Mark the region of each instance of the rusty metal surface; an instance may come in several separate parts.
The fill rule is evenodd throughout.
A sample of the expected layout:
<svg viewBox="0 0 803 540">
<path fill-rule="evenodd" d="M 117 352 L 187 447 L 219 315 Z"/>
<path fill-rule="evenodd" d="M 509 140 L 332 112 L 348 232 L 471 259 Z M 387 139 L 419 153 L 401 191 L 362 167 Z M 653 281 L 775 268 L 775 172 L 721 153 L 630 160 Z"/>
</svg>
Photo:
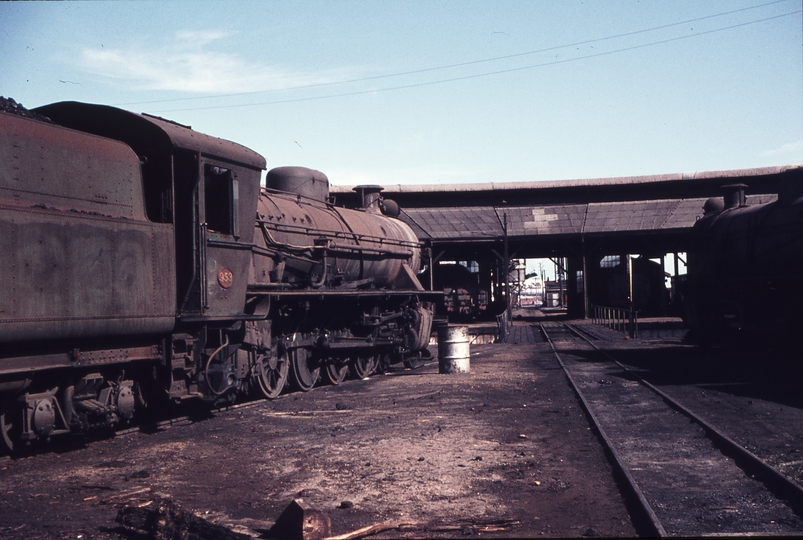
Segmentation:
<svg viewBox="0 0 803 540">
<path fill-rule="evenodd" d="M 190 127 L 149 115 L 140 115 L 112 107 L 71 102 L 63 102 L 40 107 L 36 111 L 63 125 L 124 142 L 134 150 L 143 163 L 140 189 L 146 189 L 148 218 L 176 225 L 176 238 L 178 274 L 176 287 L 180 288 L 178 304 L 181 316 L 223 318 L 235 318 L 243 312 L 250 263 L 250 250 L 261 172 L 266 162 L 262 156 L 239 144 L 193 131 Z M 232 272 L 232 281 L 225 287 L 220 286 L 218 275 L 227 271 Z M 213 169 L 222 171 L 218 179 L 208 173 Z M 221 193 L 213 186 L 228 183 Z"/>
<path fill-rule="evenodd" d="M 274 277 L 271 281 L 291 281 L 295 278 L 301 280 L 314 276 L 323 283 L 326 277 L 338 276 L 344 283 L 370 279 L 376 287 L 390 286 L 399 275 L 403 264 L 407 264 L 415 274 L 420 268 L 420 245 L 413 231 L 402 221 L 379 214 L 332 207 L 318 201 L 288 194 L 263 192 L 258 207 L 260 229 L 255 238 L 256 243 L 268 250 L 279 250 L 289 255 L 285 262 L 288 275 Z M 260 274 L 256 280 L 265 282 L 269 276 Z M 324 269 L 324 251 L 327 258 Z"/>
<path fill-rule="evenodd" d="M 144 114 L 140 118 L 160 127 L 170 138 L 176 147 L 198 151 L 204 155 L 218 157 L 262 170 L 266 167 L 266 161 L 263 156 L 246 147 L 234 142 L 214 137 L 192 130 L 190 126 L 185 126 L 160 118 Z"/>
<path fill-rule="evenodd" d="M 7 284 L 0 298 L 0 444 L 13 453 L 55 435 L 113 427 L 131 419 L 140 406 L 160 408 L 164 399 L 201 399 L 209 402 L 232 401 L 251 391 L 257 376 L 266 397 L 278 397 L 288 377 L 288 362 L 278 360 L 282 354 L 293 361 L 292 377 L 301 382 L 307 367 L 296 360 L 315 353 L 326 365 L 346 364 L 353 355 L 381 360 L 382 366 L 424 359 L 433 316 L 430 306 L 418 297 L 426 293 L 417 279 L 422 245 L 407 224 L 381 213 L 379 207 L 359 211 L 337 208 L 327 202 L 325 188 L 317 199 L 296 194 L 259 192 L 262 157 L 239 145 L 192 132 L 190 128 L 108 107 L 63 102 L 38 109 L 55 121 L 0 115 L 0 248 Z M 318 292 L 315 297 L 282 296 L 287 291 Z M 266 370 L 278 371 L 274 380 L 260 374 Z M 329 291 L 345 291 L 348 295 L 325 297 Z M 304 382 L 311 390 L 318 372 Z M 254 327 L 241 333 L 244 320 Z"/>
<path fill-rule="evenodd" d="M 209 156 L 224 157 L 228 160 L 263 170 L 267 161 L 261 155 L 246 147 L 230 141 L 214 137 L 192 130 L 190 126 L 186 126 L 161 118 L 144 114 L 138 114 L 108 106 L 71 102 L 60 102 L 37 108 L 36 112 L 48 116 L 59 124 L 91 132 L 104 131 L 98 134 L 114 137 L 109 131 L 119 130 L 119 133 L 143 128 L 138 126 L 149 124 L 156 127 L 166 135 L 175 147 L 196 151 Z M 120 135 L 113 138 L 122 138 Z"/>
<path fill-rule="evenodd" d="M 290 166 L 273 168 L 266 174 L 266 186 L 268 189 L 293 193 L 324 202 L 328 199 L 329 193 L 329 182 L 327 176 L 322 172 L 304 167 Z"/>
<path fill-rule="evenodd" d="M 5 113 L 0 113 L 0 202 L 22 208 L 38 208 L 58 210 L 63 212 L 88 213 L 113 217 L 134 218 L 143 214 L 142 191 L 138 159 L 131 149 L 122 143 Z"/>
<path fill-rule="evenodd" d="M 157 346 L 147 346 L 84 351 L 75 349 L 63 353 L 31 355 L 3 358 L 0 364 L 0 376 L 5 376 L 17 374 L 30 374 L 35 371 L 48 370 L 60 368 L 87 368 L 91 367 L 95 369 L 100 366 L 116 364 L 136 360 L 158 360 L 162 359 L 162 353 Z"/>
<path fill-rule="evenodd" d="M 0 341 L 7 343 L 28 340 L 50 340 L 105 335 L 130 335 L 171 331 L 174 323 L 175 305 L 174 256 L 172 226 L 149 223 L 145 217 L 138 159 L 131 150 L 118 142 L 35 121 L 0 113 L 0 249 L 5 265 L 5 292 L 0 297 Z"/>
<path fill-rule="evenodd" d="M 260 189 L 260 171 L 254 168 L 238 165 L 227 165 L 236 179 L 237 193 L 236 199 L 228 201 L 214 201 L 210 204 L 208 198 L 215 196 L 213 191 L 207 191 L 207 210 L 213 205 L 230 205 L 236 208 L 232 220 L 237 222 L 231 231 L 215 231 L 209 228 L 210 216 L 204 216 L 208 225 L 204 227 L 205 243 L 202 257 L 205 264 L 205 285 L 206 295 L 203 314 L 210 317 L 224 317 L 237 318 L 244 310 L 249 273 L 251 268 L 252 250 L 255 229 L 254 224 Z M 223 160 L 212 162 L 205 160 L 206 165 L 223 165 Z"/>
</svg>

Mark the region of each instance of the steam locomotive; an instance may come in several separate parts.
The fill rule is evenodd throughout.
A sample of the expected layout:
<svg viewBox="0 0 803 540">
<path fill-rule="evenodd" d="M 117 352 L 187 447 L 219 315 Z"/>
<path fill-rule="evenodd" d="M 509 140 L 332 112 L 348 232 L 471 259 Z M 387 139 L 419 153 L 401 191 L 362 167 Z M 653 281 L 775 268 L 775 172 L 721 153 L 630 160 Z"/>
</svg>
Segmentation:
<svg viewBox="0 0 803 540">
<path fill-rule="evenodd" d="M 740 337 L 751 339 L 759 336 L 777 345 L 787 344 L 796 338 L 803 322 L 803 284 L 800 274 L 803 263 L 803 168 L 793 168 L 783 173 L 777 200 L 748 206 L 745 191 L 747 186 L 740 184 L 725 187 L 725 197 L 709 199 L 705 204 L 703 217 L 694 225 L 688 257 L 688 275 L 684 292 L 685 322 L 691 331 L 690 336 L 701 342 L 737 342 Z"/>
<path fill-rule="evenodd" d="M 430 295 L 418 282 L 422 246 L 410 228 L 398 219 L 398 205 L 382 198 L 379 186 L 361 186 L 363 204 L 358 210 L 330 205 L 325 174 L 298 166 L 269 170 L 266 189 L 259 189 L 264 157 L 236 143 L 208 136 L 165 119 L 104 106 L 64 101 L 15 115 L 0 111 L 0 246 L 6 279 L 0 302 L 0 435 L 9 451 L 58 434 L 124 425 L 138 414 L 190 399 L 222 404 L 251 393 L 274 399 L 289 385 L 307 392 L 321 379 L 337 385 L 350 373 L 361 379 L 396 362 L 413 365 L 426 355 L 433 315 Z"/>
</svg>

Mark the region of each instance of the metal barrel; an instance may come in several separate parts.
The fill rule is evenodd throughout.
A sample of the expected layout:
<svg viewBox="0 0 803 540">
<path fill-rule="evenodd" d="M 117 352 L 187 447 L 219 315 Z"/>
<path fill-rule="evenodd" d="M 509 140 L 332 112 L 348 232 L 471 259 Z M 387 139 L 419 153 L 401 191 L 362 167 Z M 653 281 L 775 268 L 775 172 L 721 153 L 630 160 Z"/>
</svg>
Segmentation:
<svg viewBox="0 0 803 540">
<path fill-rule="evenodd" d="M 470 342 L 468 332 L 468 328 L 464 326 L 443 326 L 438 329 L 438 344 L 439 372 L 443 374 L 462 373 L 470 373 Z"/>
</svg>

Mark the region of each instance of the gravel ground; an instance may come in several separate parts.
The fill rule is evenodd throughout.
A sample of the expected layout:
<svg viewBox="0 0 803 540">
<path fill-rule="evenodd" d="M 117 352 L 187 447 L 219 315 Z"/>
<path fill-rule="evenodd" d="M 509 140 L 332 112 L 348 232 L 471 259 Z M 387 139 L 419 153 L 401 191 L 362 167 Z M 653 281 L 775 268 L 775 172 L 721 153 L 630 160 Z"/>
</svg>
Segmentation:
<svg viewBox="0 0 803 540">
<path fill-rule="evenodd" d="M 62 443 L 34 456 L 19 458 L 0 457 L 0 538 L 119 538 L 115 517 L 120 506 L 147 506 L 163 497 L 213 522 L 259 538 L 293 499 L 302 498 L 306 504 L 331 516 L 333 535 L 384 522 L 413 524 L 408 529 L 383 532 L 376 537 L 433 537 L 634 536 L 634 530 L 605 456 L 574 396 L 543 344 L 472 346 L 471 374 L 439 375 L 436 360 L 423 367 L 283 396 L 276 400 L 235 408 L 147 433 L 139 431 L 102 440 Z"/>
</svg>

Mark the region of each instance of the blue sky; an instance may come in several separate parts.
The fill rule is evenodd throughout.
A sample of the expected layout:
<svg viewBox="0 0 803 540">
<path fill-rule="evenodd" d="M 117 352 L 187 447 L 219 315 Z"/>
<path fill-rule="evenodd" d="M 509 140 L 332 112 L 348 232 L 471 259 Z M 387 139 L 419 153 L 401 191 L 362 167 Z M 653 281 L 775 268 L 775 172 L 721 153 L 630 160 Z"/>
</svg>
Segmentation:
<svg viewBox="0 0 803 540">
<path fill-rule="evenodd" d="M 206 133 L 239 142 L 266 156 L 269 166 L 302 165 L 325 171 L 333 184 L 441 184 L 466 182 L 564 180 L 714 170 L 803 163 L 803 44 L 800 0 L 636 1 L 388 1 L 231 2 L 158 1 L 114 2 L 0 2 L 0 94 L 31 108 L 64 99 L 106 104 L 167 117 Z"/>
</svg>

